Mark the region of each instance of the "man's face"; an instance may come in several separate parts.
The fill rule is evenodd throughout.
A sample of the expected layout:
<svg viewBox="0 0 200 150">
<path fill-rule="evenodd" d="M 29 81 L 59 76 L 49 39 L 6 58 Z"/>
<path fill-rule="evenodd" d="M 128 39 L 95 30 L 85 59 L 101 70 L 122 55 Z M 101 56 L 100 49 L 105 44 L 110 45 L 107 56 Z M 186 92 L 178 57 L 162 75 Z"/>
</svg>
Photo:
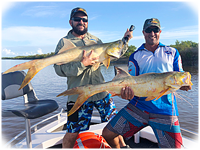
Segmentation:
<svg viewBox="0 0 200 150">
<path fill-rule="evenodd" d="M 147 44 L 151 45 L 155 45 L 159 44 L 159 41 L 161 30 L 159 30 L 159 28 L 155 26 L 152 26 L 148 28 L 144 31 L 143 32 L 144 37 Z"/>
<path fill-rule="evenodd" d="M 70 19 L 70 25 L 71 25 L 74 32 L 79 35 L 85 35 L 83 34 L 87 33 L 88 29 L 88 20 L 87 22 L 83 22 L 85 21 L 88 19 L 86 15 L 84 13 L 80 12 L 76 13 L 73 17 L 71 21 Z M 80 20 L 80 18 L 82 18 L 87 19 L 85 20 Z M 73 19 L 74 18 L 76 19 Z"/>
</svg>

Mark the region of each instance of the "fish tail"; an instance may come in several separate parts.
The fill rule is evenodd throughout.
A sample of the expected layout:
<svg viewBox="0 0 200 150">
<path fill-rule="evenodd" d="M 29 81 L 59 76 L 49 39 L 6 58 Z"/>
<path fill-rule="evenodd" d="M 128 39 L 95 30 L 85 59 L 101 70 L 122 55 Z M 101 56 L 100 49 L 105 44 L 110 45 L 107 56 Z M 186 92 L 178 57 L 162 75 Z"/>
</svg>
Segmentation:
<svg viewBox="0 0 200 150">
<path fill-rule="evenodd" d="M 24 79 L 19 89 L 19 90 L 26 86 L 30 81 L 41 69 L 38 69 L 37 66 L 31 66 L 28 71 L 27 74 Z"/>
<path fill-rule="evenodd" d="M 83 93 L 79 94 L 79 95 L 74 105 L 70 110 L 68 113 L 68 117 L 69 116 L 76 112 L 88 98 L 88 96 L 87 96 Z"/>
<path fill-rule="evenodd" d="M 90 97 L 98 93 L 105 91 L 105 89 L 101 88 L 101 84 L 99 88 L 99 85 L 86 85 L 88 86 L 83 86 L 77 87 L 67 90 L 62 93 L 58 95 L 57 96 L 57 97 L 62 96 L 73 95 L 78 94 L 78 97 L 74 105 L 70 111 L 68 112 L 68 116 L 72 115 L 73 113 L 77 111 L 86 100 Z"/>
<path fill-rule="evenodd" d="M 62 96 L 72 95 L 79 94 L 79 95 L 74 105 L 70 111 L 68 112 L 68 116 L 72 115 L 75 111 L 77 111 L 80 107 L 89 97 L 93 95 L 93 94 L 91 95 L 87 94 L 86 89 L 85 87 L 76 87 L 65 91 L 62 93 L 58 95 L 57 96 L 57 97 Z"/>
<path fill-rule="evenodd" d="M 79 94 L 84 91 L 82 89 L 81 87 L 74 87 L 76 88 L 69 89 L 63 92 L 58 95 L 57 96 L 57 97 L 71 95 Z"/>
<path fill-rule="evenodd" d="M 29 61 L 21 64 L 16 65 L 13 67 L 9 69 L 2 73 L 5 74 L 12 72 L 25 70 L 30 68 L 31 67 L 34 60 L 33 61 Z"/>
<path fill-rule="evenodd" d="M 30 61 L 20 64 L 17 65 L 9 69 L 2 74 L 6 74 L 12 72 L 25 70 L 28 69 L 29 69 L 26 76 L 23 81 L 19 89 L 19 90 L 26 86 L 35 75 L 43 68 L 44 68 L 42 64 L 41 66 L 40 60 L 40 59 L 38 60 L 34 60 Z M 39 63 L 40 65 L 38 65 Z"/>
</svg>

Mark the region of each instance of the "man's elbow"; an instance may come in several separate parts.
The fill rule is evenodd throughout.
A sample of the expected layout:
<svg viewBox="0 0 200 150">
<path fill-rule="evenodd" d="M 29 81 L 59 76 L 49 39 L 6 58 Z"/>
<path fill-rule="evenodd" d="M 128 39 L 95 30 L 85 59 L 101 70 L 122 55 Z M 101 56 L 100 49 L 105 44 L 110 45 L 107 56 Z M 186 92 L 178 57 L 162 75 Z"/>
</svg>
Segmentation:
<svg viewBox="0 0 200 150">
<path fill-rule="evenodd" d="M 65 74 L 62 72 L 61 65 L 58 65 L 54 64 L 54 69 L 57 75 L 60 76 L 65 77 Z"/>
</svg>

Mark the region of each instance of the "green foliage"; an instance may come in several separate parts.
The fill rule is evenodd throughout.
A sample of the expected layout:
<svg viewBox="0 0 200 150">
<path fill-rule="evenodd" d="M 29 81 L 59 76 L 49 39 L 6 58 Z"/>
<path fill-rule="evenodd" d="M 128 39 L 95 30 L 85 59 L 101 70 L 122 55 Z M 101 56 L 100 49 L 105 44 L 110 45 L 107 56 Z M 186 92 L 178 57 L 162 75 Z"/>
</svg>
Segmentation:
<svg viewBox="0 0 200 150">
<path fill-rule="evenodd" d="M 2 59 L 40 59 L 49 57 L 54 55 L 56 53 L 52 52 L 50 53 L 44 54 L 38 55 L 40 54 L 33 55 L 23 56 L 9 57 L 2 57 Z"/>
<path fill-rule="evenodd" d="M 179 52 L 194 48 L 198 48 L 198 43 L 190 41 L 184 41 L 178 42 L 180 41 L 176 40 L 175 45 L 169 45 L 172 47 L 176 48 Z"/>
<path fill-rule="evenodd" d="M 129 48 L 128 49 L 124 55 L 124 56 L 129 58 L 130 55 L 134 52 L 135 52 L 135 51 L 137 48 L 135 46 L 131 45 L 127 47 Z"/>
<path fill-rule="evenodd" d="M 178 42 L 180 41 L 176 40 L 175 45 L 169 45 L 172 47 L 176 48 L 179 52 L 181 56 L 183 65 L 188 65 L 192 66 L 190 65 L 194 66 L 198 65 L 198 43 L 190 41 L 184 41 Z"/>
</svg>

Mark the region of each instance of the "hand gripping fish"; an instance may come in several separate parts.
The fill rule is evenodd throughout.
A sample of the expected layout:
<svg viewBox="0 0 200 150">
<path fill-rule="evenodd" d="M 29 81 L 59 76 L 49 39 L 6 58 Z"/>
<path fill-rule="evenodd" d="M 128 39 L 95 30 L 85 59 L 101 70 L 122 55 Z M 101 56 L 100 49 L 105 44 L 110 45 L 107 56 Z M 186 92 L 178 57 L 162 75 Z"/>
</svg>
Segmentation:
<svg viewBox="0 0 200 150">
<path fill-rule="evenodd" d="M 119 58 L 121 55 L 122 50 L 124 46 L 124 43 L 120 40 L 114 42 L 101 44 L 96 44 L 95 42 L 91 43 L 88 43 L 89 46 L 77 47 L 70 41 L 67 39 L 63 38 L 64 42 L 64 45 L 57 55 L 52 56 L 47 58 L 39 59 L 34 60 L 20 64 L 17 65 L 9 69 L 2 74 L 5 74 L 11 72 L 25 70 L 25 69 L 29 69 L 26 76 L 21 85 L 19 89 L 19 90 L 26 86 L 30 81 L 39 71 L 48 66 L 54 64 L 60 65 L 65 64 L 70 62 L 81 61 L 82 59 L 83 54 L 83 50 L 87 51 L 86 52 L 87 57 L 91 52 L 93 50 L 92 58 L 99 57 L 97 61 L 93 66 L 94 70 L 98 69 L 98 68 L 101 62 L 102 63 L 108 68 L 109 67 L 111 58 Z"/>
<path fill-rule="evenodd" d="M 77 87 L 67 90 L 57 96 L 64 96 L 69 95 L 80 94 L 79 95 L 72 109 L 69 111 L 68 116 L 72 115 L 87 99 L 95 94 L 105 91 L 107 91 L 113 95 L 111 96 L 120 96 L 121 94 L 121 89 L 124 87 L 128 86 L 132 88 L 134 92 L 134 95 L 140 97 L 148 97 L 144 100 L 148 101 L 151 100 L 156 100 L 160 98 L 161 96 L 174 92 L 180 88 L 180 87 L 185 86 L 193 85 L 191 81 L 191 76 L 189 72 L 175 72 L 155 73 L 151 73 L 143 74 L 139 76 L 131 76 L 126 72 L 120 68 L 116 68 L 118 73 L 112 81 L 103 83 L 101 84 L 93 85 L 89 85 Z"/>
</svg>

